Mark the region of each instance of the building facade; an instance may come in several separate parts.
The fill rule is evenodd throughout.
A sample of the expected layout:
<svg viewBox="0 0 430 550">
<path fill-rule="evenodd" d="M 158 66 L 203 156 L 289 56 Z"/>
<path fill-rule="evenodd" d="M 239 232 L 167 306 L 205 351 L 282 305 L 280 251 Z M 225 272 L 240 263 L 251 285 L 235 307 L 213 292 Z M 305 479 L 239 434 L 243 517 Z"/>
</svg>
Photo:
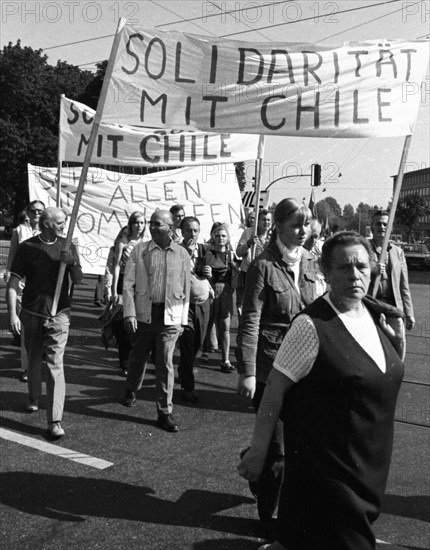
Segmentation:
<svg viewBox="0 0 430 550">
<path fill-rule="evenodd" d="M 417 195 L 423 198 L 426 203 L 426 208 L 424 214 L 419 218 L 415 233 L 416 240 L 424 241 L 425 239 L 430 237 L 430 168 L 425 168 L 419 170 L 411 171 L 404 173 L 401 191 L 400 194 L 400 200 L 410 195 Z M 397 176 L 393 176 L 393 189 L 395 187 Z"/>
</svg>

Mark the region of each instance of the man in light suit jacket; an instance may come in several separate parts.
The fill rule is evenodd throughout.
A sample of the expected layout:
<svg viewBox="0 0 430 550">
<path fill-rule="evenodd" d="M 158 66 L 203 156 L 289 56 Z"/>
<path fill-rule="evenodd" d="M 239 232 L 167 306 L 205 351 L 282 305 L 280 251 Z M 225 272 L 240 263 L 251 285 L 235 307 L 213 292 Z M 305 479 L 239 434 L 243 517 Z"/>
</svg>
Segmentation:
<svg viewBox="0 0 430 550">
<path fill-rule="evenodd" d="M 388 212 L 381 210 L 377 210 L 372 217 L 371 227 L 373 235 L 371 242 L 374 253 L 374 258 L 378 265 L 381 276 L 376 298 L 384 302 L 395 306 L 404 312 L 406 329 L 412 330 L 415 324 L 412 300 L 409 286 L 407 265 L 403 250 L 399 247 L 390 242 L 388 246 L 387 255 L 385 264 L 380 264 L 379 260 L 388 222 L 389 216 Z M 368 293 L 372 295 L 375 282 L 373 277 Z"/>
<path fill-rule="evenodd" d="M 176 342 L 188 320 L 190 284 L 190 262 L 188 252 L 172 240 L 173 221 L 171 213 L 165 210 L 158 210 L 151 217 L 149 225 L 152 239 L 148 242 L 140 242 L 134 248 L 126 264 L 123 287 L 124 326 L 130 336 L 132 347 L 129 357 L 126 392 L 124 397 L 123 404 L 130 407 L 136 403 L 136 393 L 141 387 L 144 377 L 146 363 L 152 349 L 155 348 L 155 366 L 158 420 L 157 425 L 168 432 L 177 432 L 179 428 L 172 415 L 173 407 L 172 401 L 174 382 L 173 354 Z"/>
</svg>

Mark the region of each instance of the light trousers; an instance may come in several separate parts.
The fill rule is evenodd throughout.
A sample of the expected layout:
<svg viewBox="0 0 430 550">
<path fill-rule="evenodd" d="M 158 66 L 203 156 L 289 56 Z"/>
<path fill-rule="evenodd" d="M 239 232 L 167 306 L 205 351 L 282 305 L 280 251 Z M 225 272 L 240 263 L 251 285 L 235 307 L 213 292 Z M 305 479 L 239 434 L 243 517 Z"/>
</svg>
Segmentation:
<svg viewBox="0 0 430 550">
<path fill-rule="evenodd" d="M 70 312 L 61 312 L 53 318 L 44 318 L 21 311 L 21 318 L 24 328 L 24 340 L 28 362 L 28 388 L 30 400 L 35 401 L 39 400 L 42 394 L 42 371 L 43 359 L 45 359 L 46 367 L 47 423 L 61 421 L 64 409 L 65 395 L 65 381 L 63 363 L 65 349 L 69 334 L 70 318 Z"/>
</svg>

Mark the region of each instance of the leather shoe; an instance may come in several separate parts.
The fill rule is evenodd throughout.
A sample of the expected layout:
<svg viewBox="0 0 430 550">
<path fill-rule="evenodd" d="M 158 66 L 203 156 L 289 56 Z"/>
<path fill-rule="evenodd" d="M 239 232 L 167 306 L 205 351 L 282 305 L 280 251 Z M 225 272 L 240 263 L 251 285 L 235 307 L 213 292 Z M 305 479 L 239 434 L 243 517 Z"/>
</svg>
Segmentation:
<svg viewBox="0 0 430 550">
<path fill-rule="evenodd" d="M 172 414 L 168 414 L 166 415 L 161 415 L 158 417 L 157 424 L 160 428 L 166 431 L 174 433 L 179 431 L 179 428 L 174 419 Z"/>
<path fill-rule="evenodd" d="M 123 399 L 122 404 L 127 407 L 132 407 L 135 405 L 136 401 L 136 393 L 130 389 L 126 389 L 125 395 Z"/>
</svg>

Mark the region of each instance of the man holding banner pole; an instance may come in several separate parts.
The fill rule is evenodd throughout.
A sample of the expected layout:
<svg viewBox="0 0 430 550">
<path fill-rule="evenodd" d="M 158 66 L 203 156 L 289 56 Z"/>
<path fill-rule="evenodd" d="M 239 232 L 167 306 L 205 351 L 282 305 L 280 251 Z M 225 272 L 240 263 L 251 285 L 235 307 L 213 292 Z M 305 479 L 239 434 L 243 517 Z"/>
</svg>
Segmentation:
<svg viewBox="0 0 430 550">
<path fill-rule="evenodd" d="M 72 242 L 69 252 L 64 251 L 65 238 L 62 237 L 66 222 L 66 216 L 60 208 L 48 207 L 42 213 L 39 220 L 40 234 L 25 241 L 19 245 L 11 266 L 11 274 L 7 291 L 7 298 L 11 331 L 16 335 L 21 334 L 21 327 L 25 327 L 24 340 L 28 361 L 28 383 L 29 399 L 26 405 L 26 411 L 32 413 L 39 410 L 39 399 L 41 395 L 42 377 L 42 364 L 44 358 L 47 366 L 47 408 L 48 434 L 53 438 L 59 438 L 65 434 L 61 424 L 65 398 L 65 384 L 63 358 L 69 332 L 70 318 L 70 295 L 68 281 L 69 274 L 73 283 L 77 284 L 83 279 L 77 250 Z M 60 262 L 65 265 L 67 279 L 63 279 L 57 304 L 58 308 L 54 314 L 52 310 L 57 276 Z M 24 277 L 26 281 L 23 295 L 20 318 L 16 312 L 16 303 L 19 283 Z"/>
</svg>

